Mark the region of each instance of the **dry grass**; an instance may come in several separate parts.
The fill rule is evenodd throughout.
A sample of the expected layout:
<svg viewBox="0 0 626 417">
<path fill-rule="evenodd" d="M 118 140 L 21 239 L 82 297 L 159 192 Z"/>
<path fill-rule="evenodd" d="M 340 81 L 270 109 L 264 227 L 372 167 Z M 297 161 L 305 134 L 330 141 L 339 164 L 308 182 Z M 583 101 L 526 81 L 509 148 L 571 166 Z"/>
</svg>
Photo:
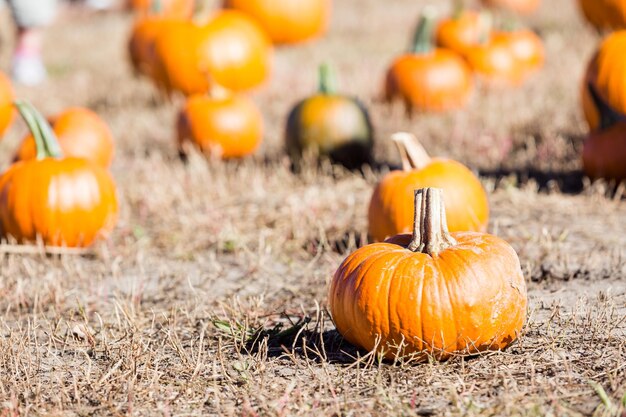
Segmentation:
<svg viewBox="0 0 626 417">
<path fill-rule="evenodd" d="M 209 163 L 195 155 L 186 165 L 178 160 L 172 135 L 175 106 L 156 103 L 150 84 L 132 77 L 126 63 L 123 47 L 130 19 L 119 15 L 102 15 L 61 22 L 50 30 L 47 53 L 52 78 L 42 89 L 19 89 L 19 93 L 49 113 L 71 104 L 94 107 L 110 124 L 116 135 L 118 150 L 112 171 L 120 187 L 121 221 L 112 239 L 84 255 L 60 254 L 46 256 L 38 250 L 0 246 L 0 408 L 2 416 L 33 415 L 443 415 L 447 416 L 564 415 L 619 416 L 626 408 L 626 274 L 623 188 L 587 183 L 580 173 L 579 155 L 584 130 L 577 99 L 580 74 L 596 38 L 579 20 L 571 0 L 545 0 L 543 10 L 528 22 L 544 36 L 548 50 L 548 66 L 522 89 L 493 91 L 479 88 L 467 111 L 405 119 L 400 108 L 389 109 L 378 102 L 381 73 L 391 58 L 405 46 L 408 31 L 424 1 L 337 0 L 332 32 L 323 42 L 277 51 L 274 82 L 254 95 L 267 120 L 267 137 L 258 157 L 239 163 Z M 395 130 L 415 131 L 434 154 L 453 155 L 481 172 L 490 194 L 493 212 L 490 230 L 511 242 L 519 253 L 529 285 L 530 317 L 519 342 L 506 351 L 439 363 L 384 362 L 345 343 L 335 331 L 325 307 L 328 280 L 346 253 L 366 240 L 366 209 L 372 186 L 385 170 L 356 175 L 325 167 L 293 176 L 282 154 L 282 127 L 289 105 L 314 88 L 315 65 L 326 59 L 338 67 L 345 91 L 361 96 L 371 107 L 379 138 L 377 153 L 381 161 L 398 162 L 385 138 Z M 25 127 L 17 125 L 0 146 L 0 164 L 4 167 Z M 0 25 L 4 40 L 10 41 L 6 15 Z M 3 48 L 0 63 L 6 68 L 9 54 Z"/>
</svg>

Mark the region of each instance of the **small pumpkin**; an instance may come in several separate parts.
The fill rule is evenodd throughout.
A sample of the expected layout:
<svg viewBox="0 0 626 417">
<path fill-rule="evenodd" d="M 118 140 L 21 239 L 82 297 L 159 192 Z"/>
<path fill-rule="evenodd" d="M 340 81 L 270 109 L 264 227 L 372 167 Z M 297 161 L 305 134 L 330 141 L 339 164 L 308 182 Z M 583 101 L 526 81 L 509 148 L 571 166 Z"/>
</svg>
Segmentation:
<svg viewBox="0 0 626 417">
<path fill-rule="evenodd" d="M 481 2 L 484 6 L 492 8 L 497 8 L 520 14 L 527 15 L 534 13 L 539 7 L 541 3 L 541 0 L 481 0 Z"/>
<path fill-rule="evenodd" d="M 156 39 L 161 32 L 167 32 L 170 25 L 174 25 L 179 20 L 157 16 L 149 16 L 147 17 L 138 19 L 133 26 L 129 39 L 128 46 L 128 50 L 131 63 L 136 73 L 155 79 L 157 75 L 155 72 L 155 43 Z M 162 84 L 161 79 L 158 83 Z"/>
<path fill-rule="evenodd" d="M 10 81 L 6 75 L 0 71 L 0 139 L 12 122 L 14 114 L 13 106 L 14 94 L 12 86 Z"/>
<path fill-rule="evenodd" d="M 129 3 L 130 8 L 143 15 L 153 14 L 157 13 L 161 15 L 176 19 L 188 19 L 192 17 L 195 6 L 195 0 L 130 0 Z"/>
<path fill-rule="evenodd" d="M 626 30 L 614 32 L 604 39 L 595 55 L 589 62 L 582 85 L 582 100 L 584 113 L 591 128 L 594 129 L 598 127 L 602 116 L 599 107 L 604 103 L 607 109 L 622 114 L 626 114 L 626 52 Z M 597 94 L 598 100 L 591 97 L 591 88 Z"/>
<path fill-rule="evenodd" d="M 592 178 L 603 178 L 621 181 L 626 180 L 626 120 L 621 120 L 606 128 L 601 130 L 592 131 L 584 142 L 582 157 L 584 173 Z"/>
<path fill-rule="evenodd" d="M 622 0 L 579 0 L 578 2 L 583 15 L 592 26 L 599 30 L 612 29 L 616 30 L 621 29 L 626 29 L 626 1 Z"/>
<path fill-rule="evenodd" d="M 462 1 L 456 2 L 455 9 L 451 17 L 441 20 L 438 25 L 436 31 L 435 40 L 437 47 L 448 49 L 464 55 L 469 47 L 480 42 L 484 30 L 484 15 L 470 10 L 464 9 Z"/>
<path fill-rule="evenodd" d="M 416 30 L 411 51 L 396 58 L 387 71 L 385 86 L 385 97 L 388 102 L 398 98 L 404 101 L 407 111 L 445 111 L 463 107 L 467 102 L 471 94 L 473 83 L 470 69 L 461 56 L 452 51 L 440 48 L 435 48 L 432 44 L 432 33 L 434 25 L 434 15 L 431 10 L 426 10 L 421 17 Z"/>
<path fill-rule="evenodd" d="M 442 188 L 446 199 L 447 221 L 451 231 L 485 231 L 489 218 L 489 207 L 487 195 L 478 178 L 466 167 L 457 161 L 439 158 L 431 159 L 414 135 L 407 133 L 397 133 L 391 136 L 401 153 L 403 169 L 399 171 L 393 171 L 386 175 L 376 186 L 370 201 L 368 213 L 369 225 L 369 234 L 374 241 L 382 241 L 391 236 L 410 231 L 413 220 L 413 190 L 426 187 L 435 187 Z"/>
<path fill-rule="evenodd" d="M 20 242 L 34 242 L 39 239 L 47 246 L 87 247 L 97 238 L 107 236 L 116 223 L 118 209 L 115 184 L 109 173 L 103 168 L 83 158 L 63 157 L 54 133 L 44 118 L 29 104 L 17 101 L 16 106 L 29 127 L 35 139 L 37 148 L 37 159 L 15 162 L 0 178 L 0 233 L 3 238 L 13 238 Z"/>
<path fill-rule="evenodd" d="M 482 80 L 491 85 L 508 85 L 517 86 L 522 83 L 526 74 L 525 68 L 518 61 L 512 49 L 509 44 L 508 40 L 493 38 L 491 35 L 487 40 L 468 48 L 467 52 L 465 56 L 471 68 Z"/>
<path fill-rule="evenodd" d="M 76 107 L 67 109 L 50 119 L 55 134 L 62 152 L 67 156 L 87 159 L 104 168 L 108 168 L 112 161 L 114 153 L 114 140 L 108 125 L 94 112 L 85 108 Z M 29 134 L 23 140 L 16 154 L 15 160 L 28 160 L 37 158 L 37 146 L 33 135 Z"/>
<path fill-rule="evenodd" d="M 526 75 L 533 73 L 543 67 L 545 59 L 545 50 L 541 38 L 531 30 L 525 29 L 519 29 L 507 31 L 495 31 L 492 35 L 492 41 L 496 43 L 502 42 L 508 45 L 522 72 Z"/>
<path fill-rule="evenodd" d="M 328 157 L 332 162 L 340 164 L 349 169 L 357 169 L 366 164 L 370 164 L 373 159 L 373 129 L 368 111 L 360 101 L 355 98 L 338 94 L 334 85 L 332 72 L 328 66 L 324 64 L 319 67 L 319 88 L 317 94 L 300 101 L 293 107 L 288 116 L 286 128 L 286 148 L 294 167 L 298 169 L 304 156 L 311 154 L 317 157 Z"/>
<path fill-rule="evenodd" d="M 190 142 L 203 152 L 208 155 L 225 159 L 245 157 L 252 154 L 261 143 L 263 134 L 263 124 L 262 115 L 252 101 L 245 96 L 232 94 L 224 90 L 218 91 L 215 87 L 210 95 L 195 95 L 188 98 L 183 109 L 179 113 L 177 128 L 179 148 L 183 154 L 185 143 Z"/>
<path fill-rule="evenodd" d="M 331 0 L 225 0 L 224 7 L 235 9 L 246 13 L 256 19 L 267 32 L 274 43 L 281 44 L 292 44 L 317 38 L 324 33 L 329 23 L 331 11 Z"/>
<path fill-rule="evenodd" d="M 397 235 L 384 242 L 367 245 L 355 251 L 344 260 L 334 275 L 329 290 L 329 305 L 336 328 L 349 342 L 367 350 L 381 352 L 389 359 L 413 353 L 423 360 L 430 356 L 442 360 L 452 355 L 466 355 L 488 350 L 502 350 L 519 337 L 526 317 L 527 301 L 526 287 L 518 256 L 510 245 L 500 238 L 488 234 L 473 232 L 448 233 L 442 190 L 433 187 L 415 191 L 413 234 Z"/>
</svg>

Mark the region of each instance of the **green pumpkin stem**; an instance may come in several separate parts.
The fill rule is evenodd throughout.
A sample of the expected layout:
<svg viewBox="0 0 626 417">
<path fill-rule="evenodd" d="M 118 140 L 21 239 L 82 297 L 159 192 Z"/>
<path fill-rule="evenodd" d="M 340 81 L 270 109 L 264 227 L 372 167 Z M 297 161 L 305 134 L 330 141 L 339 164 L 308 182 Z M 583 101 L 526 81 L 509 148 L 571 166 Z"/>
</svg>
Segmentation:
<svg viewBox="0 0 626 417">
<path fill-rule="evenodd" d="M 432 256 L 436 256 L 442 251 L 457 244 L 457 243 L 449 233 L 447 226 L 446 215 L 443 197 L 443 190 L 438 188 L 424 188 L 415 191 L 415 207 L 413 236 L 408 248 L 410 251 L 424 253 Z"/>
<path fill-rule="evenodd" d="M 409 171 L 417 169 L 424 169 L 430 162 L 432 160 L 415 135 L 404 132 L 397 132 L 390 137 L 397 147 L 401 157 L 402 163 L 403 171 Z"/>
<path fill-rule="evenodd" d="M 330 66 L 330 65 L 326 63 L 322 63 L 318 69 L 318 89 L 319 93 L 324 94 L 335 94 L 337 89 L 336 84 L 336 78 L 334 72 Z"/>
<path fill-rule="evenodd" d="M 14 105 L 27 125 L 29 130 L 33 136 L 36 146 L 36 158 L 39 160 L 47 158 L 58 158 L 62 157 L 62 152 L 55 134 L 46 119 L 28 102 L 20 100 L 15 100 Z"/>
<path fill-rule="evenodd" d="M 425 54 L 430 53 L 433 49 L 433 34 L 435 26 L 436 16 L 434 9 L 430 7 L 426 7 L 421 15 L 413 36 L 411 51 L 416 54 Z"/>
</svg>

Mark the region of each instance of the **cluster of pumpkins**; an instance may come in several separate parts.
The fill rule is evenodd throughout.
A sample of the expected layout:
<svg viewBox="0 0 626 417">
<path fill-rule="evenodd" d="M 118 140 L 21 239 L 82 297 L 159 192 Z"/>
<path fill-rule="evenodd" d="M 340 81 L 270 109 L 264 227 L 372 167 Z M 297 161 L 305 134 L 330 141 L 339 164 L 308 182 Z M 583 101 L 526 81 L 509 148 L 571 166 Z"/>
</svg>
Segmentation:
<svg viewBox="0 0 626 417">
<path fill-rule="evenodd" d="M 593 178 L 605 178 L 618 181 L 626 180 L 626 0 L 580 0 L 580 6 L 588 21 L 602 33 L 606 33 L 588 64 L 582 83 L 581 92 L 583 110 L 590 130 L 583 147 L 583 166 L 586 174 Z"/>
</svg>

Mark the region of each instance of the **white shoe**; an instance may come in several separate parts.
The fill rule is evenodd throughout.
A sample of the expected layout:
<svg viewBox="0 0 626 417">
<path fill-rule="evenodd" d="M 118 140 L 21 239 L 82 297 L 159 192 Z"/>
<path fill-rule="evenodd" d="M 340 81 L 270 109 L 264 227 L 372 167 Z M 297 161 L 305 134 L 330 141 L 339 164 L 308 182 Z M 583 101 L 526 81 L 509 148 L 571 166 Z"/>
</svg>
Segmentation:
<svg viewBox="0 0 626 417">
<path fill-rule="evenodd" d="M 37 85 L 43 82 L 47 77 L 47 71 L 40 57 L 33 55 L 26 56 L 24 55 L 18 55 L 13 57 L 12 70 L 12 78 L 18 83 L 29 86 Z"/>
</svg>

